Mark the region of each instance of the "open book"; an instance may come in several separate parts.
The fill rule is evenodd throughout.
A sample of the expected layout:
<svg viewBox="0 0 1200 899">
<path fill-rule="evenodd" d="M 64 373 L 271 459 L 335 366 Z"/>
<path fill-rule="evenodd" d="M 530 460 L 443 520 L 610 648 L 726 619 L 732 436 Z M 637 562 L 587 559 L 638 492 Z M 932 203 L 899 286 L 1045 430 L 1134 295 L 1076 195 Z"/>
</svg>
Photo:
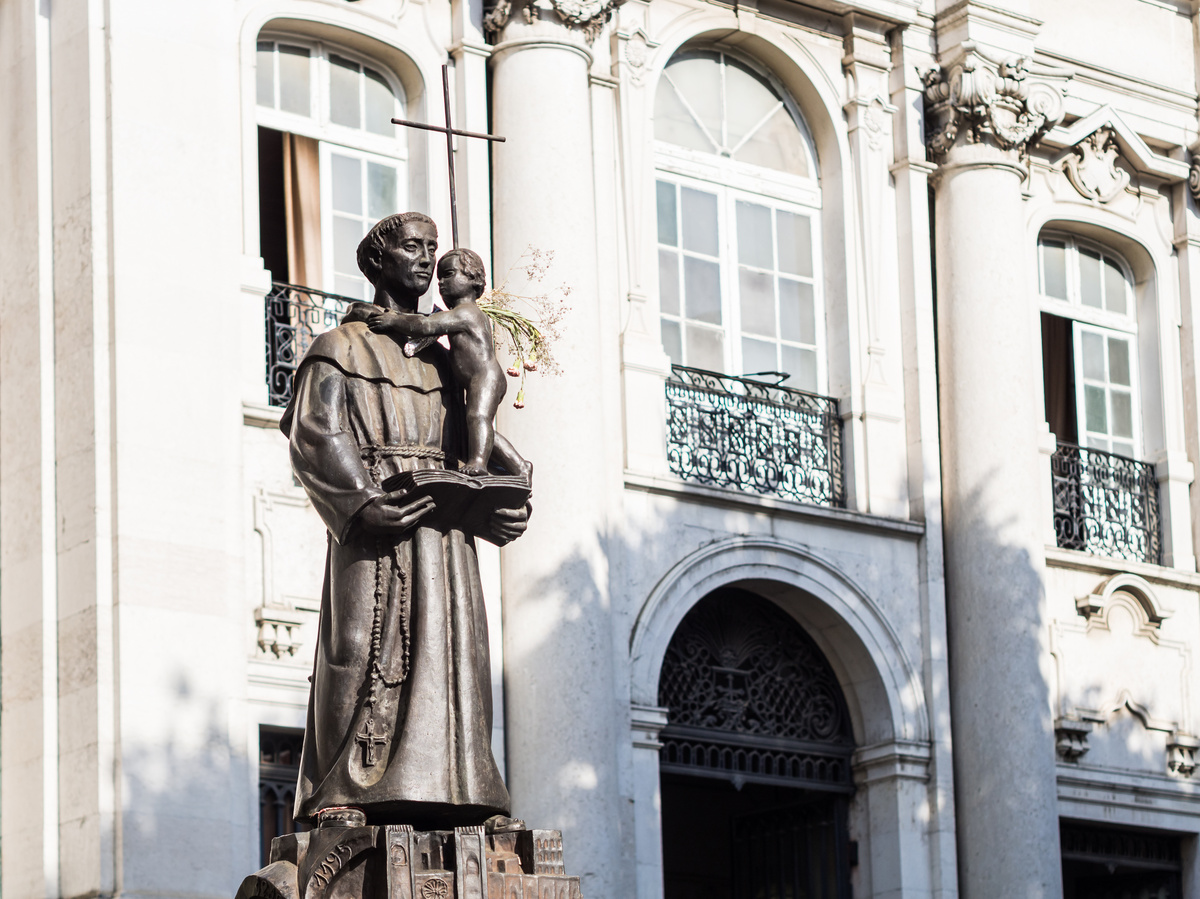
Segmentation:
<svg viewBox="0 0 1200 899">
<path fill-rule="evenodd" d="M 388 492 L 406 490 L 413 499 L 428 495 L 435 502 L 436 510 L 421 520 L 421 525 L 460 529 L 466 532 L 484 534 L 488 533 L 491 514 L 498 509 L 518 509 L 523 507 L 531 495 L 531 486 L 523 477 L 504 475 L 471 476 L 457 471 L 441 469 L 424 469 L 399 473 L 388 478 L 380 485 Z"/>
</svg>

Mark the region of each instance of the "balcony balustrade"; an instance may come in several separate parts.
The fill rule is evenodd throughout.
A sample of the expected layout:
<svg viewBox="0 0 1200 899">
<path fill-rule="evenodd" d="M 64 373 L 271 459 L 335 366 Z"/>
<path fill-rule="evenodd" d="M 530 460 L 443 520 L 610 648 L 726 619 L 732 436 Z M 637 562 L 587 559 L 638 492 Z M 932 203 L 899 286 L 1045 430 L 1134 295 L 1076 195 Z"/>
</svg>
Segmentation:
<svg viewBox="0 0 1200 899">
<path fill-rule="evenodd" d="M 274 281 L 271 290 L 265 297 L 266 375 L 270 405 L 285 407 L 291 400 L 295 371 L 315 336 L 338 325 L 354 299 L 301 286 Z"/>
<path fill-rule="evenodd" d="M 733 488 L 828 507 L 842 507 L 845 503 L 842 451 L 842 424 L 836 399 L 749 379 L 674 365 L 666 386 L 668 421 L 668 460 L 671 471 L 686 481 L 712 486 Z"/>
<path fill-rule="evenodd" d="M 1161 562 L 1160 511 L 1157 479 L 1153 465 L 1103 451 L 1060 442 L 1052 460 L 1055 531 L 1058 547 L 1086 551 L 1100 556 L 1156 564 Z"/>
</svg>

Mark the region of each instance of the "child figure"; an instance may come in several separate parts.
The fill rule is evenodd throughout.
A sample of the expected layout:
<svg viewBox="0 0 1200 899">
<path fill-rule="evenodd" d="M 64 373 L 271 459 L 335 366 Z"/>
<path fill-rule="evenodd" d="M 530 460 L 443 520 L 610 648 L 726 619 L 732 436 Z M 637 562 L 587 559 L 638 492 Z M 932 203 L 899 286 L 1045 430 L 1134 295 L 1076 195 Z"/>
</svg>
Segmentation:
<svg viewBox="0 0 1200 899">
<path fill-rule="evenodd" d="M 466 401 L 467 456 L 461 471 L 474 476 L 486 476 L 488 460 L 493 456 L 509 473 L 529 479 L 533 465 L 521 457 L 509 441 L 494 430 L 493 419 L 507 389 L 505 376 L 495 356 L 492 330 L 489 318 L 475 302 L 485 291 L 485 269 L 481 258 L 470 249 L 454 249 L 442 256 L 437 265 L 439 292 L 448 309 L 424 315 L 377 310 L 368 314 L 367 323 L 372 331 L 415 337 L 447 336 L 450 346 L 449 358 L 452 372 L 458 384 L 464 389 Z"/>
</svg>

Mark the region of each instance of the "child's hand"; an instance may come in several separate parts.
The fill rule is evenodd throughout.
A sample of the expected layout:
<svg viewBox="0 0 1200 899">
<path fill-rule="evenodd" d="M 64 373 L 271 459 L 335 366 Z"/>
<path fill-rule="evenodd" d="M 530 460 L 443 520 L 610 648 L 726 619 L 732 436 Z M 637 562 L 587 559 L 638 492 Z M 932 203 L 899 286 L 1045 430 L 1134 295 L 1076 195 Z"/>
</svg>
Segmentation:
<svg viewBox="0 0 1200 899">
<path fill-rule="evenodd" d="M 400 316 L 396 313 L 385 311 L 377 311 L 368 316 L 367 321 L 368 327 L 374 332 L 384 332 L 396 329 L 400 322 Z"/>
</svg>

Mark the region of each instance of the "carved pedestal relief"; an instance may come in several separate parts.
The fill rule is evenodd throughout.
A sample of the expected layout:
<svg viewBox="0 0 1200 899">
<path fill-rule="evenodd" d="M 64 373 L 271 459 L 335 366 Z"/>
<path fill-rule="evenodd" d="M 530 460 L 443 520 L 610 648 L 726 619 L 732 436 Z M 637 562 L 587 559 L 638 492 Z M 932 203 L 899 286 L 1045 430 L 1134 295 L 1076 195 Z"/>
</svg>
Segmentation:
<svg viewBox="0 0 1200 899">
<path fill-rule="evenodd" d="M 1087 754 L 1087 764 L 1190 776 L 1195 768 L 1195 752 L 1200 744 L 1192 734 L 1190 707 L 1191 651 L 1186 643 L 1164 639 L 1161 632 L 1162 622 L 1171 615 L 1145 580 L 1132 575 L 1118 575 L 1101 582 L 1095 591 L 1076 600 L 1080 619 L 1054 622 L 1051 629 L 1051 650 L 1057 666 L 1058 682 L 1057 711 L 1055 724 L 1056 746 L 1060 759 L 1077 763 Z"/>
</svg>

